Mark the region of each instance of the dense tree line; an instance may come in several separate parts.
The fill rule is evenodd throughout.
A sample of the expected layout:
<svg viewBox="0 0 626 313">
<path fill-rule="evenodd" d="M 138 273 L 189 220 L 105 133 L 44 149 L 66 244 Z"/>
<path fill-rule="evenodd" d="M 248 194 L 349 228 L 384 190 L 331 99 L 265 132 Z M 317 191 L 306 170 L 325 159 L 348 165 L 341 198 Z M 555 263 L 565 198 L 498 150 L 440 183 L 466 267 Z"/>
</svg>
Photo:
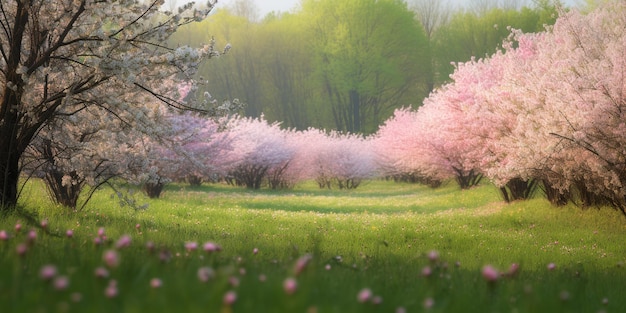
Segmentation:
<svg viewBox="0 0 626 313">
<path fill-rule="evenodd" d="M 218 9 L 210 19 L 180 29 L 173 39 L 177 43 L 194 45 L 214 38 L 220 42 L 230 42 L 234 48 L 228 56 L 202 66 L 198 74 L 205 82 L 203 89 L 218 99 L 238 98 L 247 104 L 245 115 L 258 118 L 263 113 L 268 120 L 282 122 L 283 126 L 301 129 L 312 127 L 370 134 L 399 107 L 419 106 L 434 88 L 448 81 L 455 62 L 463 62 L 493 53 L 510 32 L 510 27 L 528 32 L 541 31 L 556 20 L 558 2 L 547 0 L 537 1 L 530 7 L 487 5 L 480 10 L 447 7 L 443 1 L 355 0 L 337 2 L 329 0 L 302 0 L 298 10 L 288 13 L 271 13 L 261 19 L 257 18 L 248 1 L 238 1 L 234 7 Z"/>
</svg>

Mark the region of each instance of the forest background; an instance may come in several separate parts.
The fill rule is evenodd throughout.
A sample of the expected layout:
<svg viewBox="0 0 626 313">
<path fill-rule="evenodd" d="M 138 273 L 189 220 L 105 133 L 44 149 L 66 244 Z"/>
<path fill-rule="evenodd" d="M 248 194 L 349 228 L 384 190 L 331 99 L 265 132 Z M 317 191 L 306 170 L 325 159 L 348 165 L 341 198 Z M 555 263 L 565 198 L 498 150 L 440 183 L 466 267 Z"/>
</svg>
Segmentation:
<svg viewBox="0 0 626 313">
<path fill-rule="evenodd" d="M 368 135 L 376 132 L 379 126 L 392 115 L 395 109 L 403 107 L 418 107 L 433 90 L 449 81 L 456 64 L 493 54 L 510 34 L 510 29 L 519 29 L 525 32 L 537 32 L 554 23 L 560 9 L 567 9 L 566 2 L 549 0 L 536 0 L 528 4 L 519 0 L 498 1 L 492 0 L 471 1 L 471 6 L 457 6 L 441 0 L 377 1 L 348 0 L 339 2 L 326 0 L 319 1 L 303 0 L 289 13 L 273 12 L 259 18 L 259 10 L 251 0 L 237 0 L 230 5 L 218 8 L 209 19 L 182 27 L 171 39 L 174 45 L 192 45 L 213 40 L 219 43 L 228 43 L 233 47 L 228 55 L 201 66 L 197 79 L 205 83 L 195 96 L 202 97 L 208 92 L 216 99 L 238 99 L 246 104 L 245 115 L 252 117 L 264 116 L 270 122 L 279 121 L 283 127 L 301 130 L 309 128 L 328 129 Z M 175 5 L 176 1 L 170 0 L 169 5 Z"/>
</svg>

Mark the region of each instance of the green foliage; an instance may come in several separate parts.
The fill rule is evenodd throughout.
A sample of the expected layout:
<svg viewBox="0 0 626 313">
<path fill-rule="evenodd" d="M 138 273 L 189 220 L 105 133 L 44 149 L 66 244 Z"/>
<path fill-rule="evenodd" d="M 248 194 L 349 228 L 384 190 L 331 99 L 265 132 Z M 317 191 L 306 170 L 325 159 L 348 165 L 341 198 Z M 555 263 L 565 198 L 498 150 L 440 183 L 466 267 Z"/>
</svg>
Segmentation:
<svg viewBox="0 0 626 313">
<path fill-rule="evenodd" d="M 153 200 L 146 211 L 120 209 L 105 190 L 94 194 L 95 199 L 82 213 L 66 214 L 40 201 L 45 196 L 39 183 L 31 182 L 23 203 L 40 220 L 48 220 L 46 232 L 22 215 L 9 215 L 0 220 L 0 230 L 7 230 L 13 237 L 0 243 L 0 311 L 5 312 L 169 312 L 174 311 L 197 312 L 304 312 L 311 309 L 320 312 L 393 312 L 400 306 L 411 312 L 422 311 L 428 298 L 433 300 L 432 312 L 483 312 L 515 310 L 521 312 L 619 311 L 624 305 L 625 252 L 621 240 L 625 234 L 623 217 L 613 210 L 584 210 L 571 206 L 554 209 L 542 198 L 506 205 L 500 201 L 497 189 L 489 184 L 462 191 L 452 183 L 435 190 L 418 185 L 373 181 L 353 191 L 319 190 L 312 182 L 285 193 L 266 190 L 256 192 L 220 185 L 193 187 L 170 186 L 161 199 Z M 119 249 L 121 266 L 109 269 L 110 277 L 102 279 L 94 277 L 95 267 L 104 266 L 102 257 L 124 233 L 132 237 L 131 247 Z M 55 264 L 59 275 L 66 275 L 71 282 L 66 290 L 59 290 L 39 277 L 39 269 L 46 264 Z M 494 284 L 484 281 L 479 271 L 488 263 L 505 273 L 512 262 L 520 264 L 520 271 L 513 277 L 502 276 Z M 219 243 L 223 252 L 185 251 L 184 243 L 189 241 Z M 25 241 L 30 228 L 38 230 L 38 237 L 23 257 L 16 256 L 16 246 Z M 358 303 L 357 292 L 368 287 L 383 300 L 381 304 Z M 197 269 L 206 266 L 215 269 L 216 277 L 207 283 L 198 281 Z M 297 277 L 298 289 L 294 295 L 286 295 L 281 286 L 286 277 Z M 297 275 L 293 265 L 306 253 L 313 257 L 305 271 Z M 228 289 L 236 291 L 238 299 L 231 308 L 221 302 Z M 110 299 L 103 292 L 113 279 L 119 288 L 118 296 Z M 94 245 L 93 240 L 102 226 L 108 239 L 104 245 Z M 159 260 L 160 251 L 170 251 L 171 258 L 167 263 Z M 152 278 L 160 278 L 163 284 L 159 289 L 149 287 Z M 156 250 L 152 254 L 145 248 L 146 242 L 155 242 Z M 438 258 L 431 261 L 428 256 L 430 250 L 438 251 Z M 64 238 L 67 228 L 74 231 L 73 238 Z M 14 225 L 23 224 L 21 232 L 15 234 Z M 554 270 L 547 270 L 548 263 L 557 264 Z M 423 275 L 427 266 L 431 275 Z"/>
</svg>

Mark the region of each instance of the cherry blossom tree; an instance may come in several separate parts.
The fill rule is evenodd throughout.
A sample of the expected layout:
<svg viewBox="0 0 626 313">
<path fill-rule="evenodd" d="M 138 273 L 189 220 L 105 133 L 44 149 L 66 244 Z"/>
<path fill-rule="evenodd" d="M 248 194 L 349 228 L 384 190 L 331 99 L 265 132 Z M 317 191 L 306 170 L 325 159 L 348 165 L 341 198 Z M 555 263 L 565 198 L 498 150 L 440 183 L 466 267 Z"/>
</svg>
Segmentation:
<svg viewBox="0 0 626 313">
<path fill-rule="evenodd" d="M 292 146 L 287 144 L 287 133 L 280 129 L 279 123 L 268 123 L 262 115 L 258 118 L 244 117 L 237 117 L 228 122 L 226 128 L 232 139 L 232 148 L 227 159 L 232 160 L 229 175 L 233 183 L 252 189 L 259 189 L 264 181 L 268 176 L 272 178 L 273 187 L 277 187 L 282 175 L 296 153 Z"/>
<path fill-rule="evenodd" d="M 162 1 L 155 0 L 145 4 L 137 1 L 47 0 L 21 1 L 10 0 L 0 3 L 0 71 L 0 204 L 6 210 L 17 203 L 17 186 L 20 173 L 20 159 L 43 127 L 54 122 L 61 117 L 69 117 L 88 108 L 97 107 L 146 134 L 158 129 L 158 121 L 151 118 L 165 105 L 181 109 L 189 109 L 188 105 L 177 101 L 177 85 L 167 83 L 191 78 L 201 60 L 218 54 L 212 42 L 194 50 L 186 46 L 173 48 L 166 46 L 167 38 L 181 25 L 204 19 L 214 5 L 212 1 L 203 9 L 194 8 L 193 4 L 186 5 L 176 14 L 158 11 Z"/>
</svg>

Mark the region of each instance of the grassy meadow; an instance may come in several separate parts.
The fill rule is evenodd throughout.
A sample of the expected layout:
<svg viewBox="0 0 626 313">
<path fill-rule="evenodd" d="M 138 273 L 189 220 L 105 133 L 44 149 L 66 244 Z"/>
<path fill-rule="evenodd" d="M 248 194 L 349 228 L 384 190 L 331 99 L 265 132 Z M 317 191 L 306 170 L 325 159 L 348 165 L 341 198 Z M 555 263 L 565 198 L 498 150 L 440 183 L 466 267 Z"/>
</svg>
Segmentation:
<svg viewBox="0 0 626 313">
<path fill-rule="evenodd" d="M 487 184 L 464 192 L 451 183 L 435 190 L 419 185 L 372 180 L 355 190 L 320 190 L 312 183 L 287 191 L 253 191 L 221 185 L 188 186 L 174 185 L 167 188 L 161 199 L 150 200 L 137 194 L 138 201 L 150 203 L 142 212 L 120 205 L 109 189 L 99 190 L 84 210 L 72 213 L 50 204 L 42 184 L 33 181 L 27 185 L 22 198 L 22 213 L 0 217 L 0 229 L 6 238 L 0 237 L 0 312 L 399 312 L 618 312 L 626 308 L 626 218 L 612 209 L 581 209 L 574 206 L 555 208 L 542 199 L 506 204 L 501 201 L 497 189 Z M 482 271 L 487 264 L 499 271 L 494 277 Z"/>
</svg>

